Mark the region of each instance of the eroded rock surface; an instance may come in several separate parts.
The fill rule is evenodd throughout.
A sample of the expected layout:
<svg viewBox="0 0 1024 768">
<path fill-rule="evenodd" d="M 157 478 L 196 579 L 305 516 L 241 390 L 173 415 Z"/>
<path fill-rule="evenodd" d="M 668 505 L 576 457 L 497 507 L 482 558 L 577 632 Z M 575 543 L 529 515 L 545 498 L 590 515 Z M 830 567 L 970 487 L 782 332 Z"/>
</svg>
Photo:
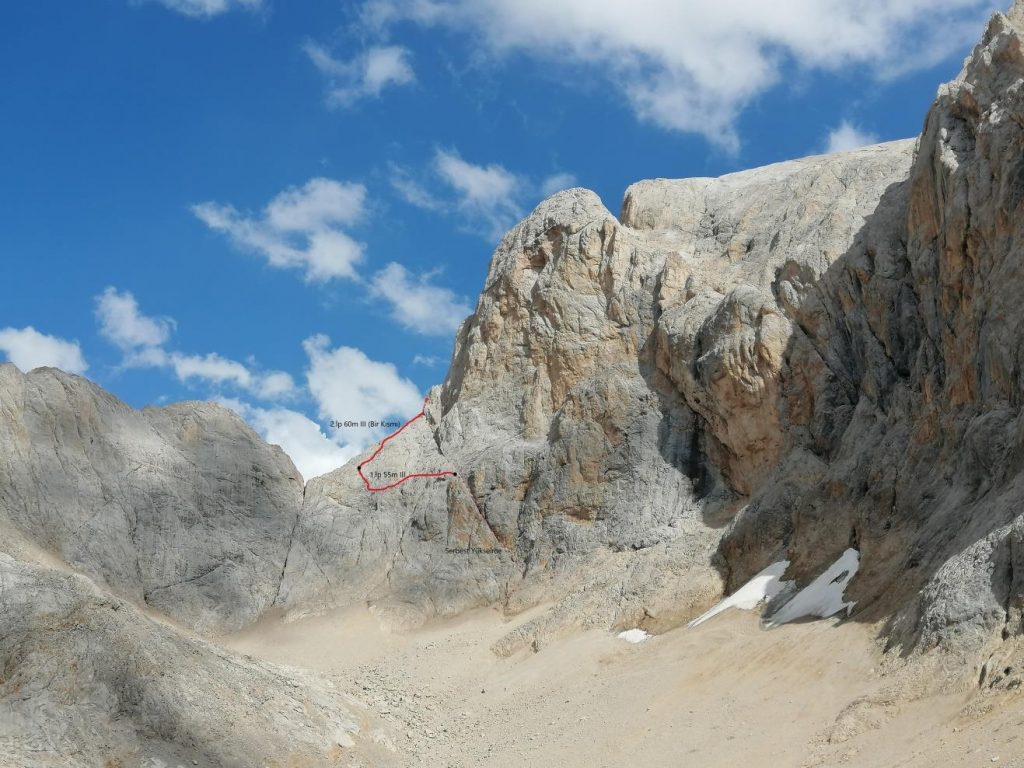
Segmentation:
<svg viewBox="0 0 1024 768">
<path fill-rule="evenodd" d="M 795 161 L 713 179 L 646 181 L 628 189 L 619 221 L 588 190 L 568 190 L 545 202 L 501 241 L 475 312 L 460 330 L 449 376 L 431 400 L 420 449 L 458 471 L 466 486 L 457 492 L 407 487 L 401 509 L 422 508 L 441 538 L 445 519 L 465 525 L 469 497 L 507 558 L 500 565 L 470 557 L 442 578 L 491 587 L 443 603 L 447 611 L 498 595 L 512 608 L 554 598 L 568 623 L 646 621 L 691 612 L 717 589 L 737 586 L 772 561 L 791 559 L 791 577 L 805 584 L 851 545 L 862 553 L 862 567 L 850 590 L 863 620 L 889 619 L 887 634 L 894 646 L 979 648 L 1021 632 L 1016 542 L 1020 442 L 1019 265 L 1023 70 L 1019 7 L 995 17 L 958 79 L 942 88 L 920 139 Z M 351 478 L 343 468 L 326 483 L 361 510 L 371 503 L 339 488 Z M 423 559 L 424 546 L 405 537 L 404 563 Z M 665 577 L 629 580 L 634 570 Z"/>
<path fill-rule="evenodd" d="M 101 590 L 84 577 L 18 560 L 0 553 L 0 764 L 14 766 L 66 767 L 187 765 L 247 768 L 254 765 L 336 766 L 357 764 L 358 724 L 367 714 L 325 679 L 230 654 L 142 615 L 136 607 Z M 388 753 L 374 754 L 374 765 L 390 765 Z"/>
<path fill-rule="evenodd" d="M 361 594 L 385 596 L 424 616 L 502 599 L 512 609 L 556 598 L 556 617 L 540 622 L 545 633 L 564 623 L 644 624 L 664 628 L 708 604 L 723 588 L 721 563 L 713 563 L 719 540 L 732 515 L 794 447 L 788 426 L 810 418 L 796 405 L 792 414 L 781 406 L 784 369 L 799 305 L 828 267 L 851 248 L 882 195 L 907 178 L 914 142 L 904 141 L 839 155 L 809 158 L 716 179 L 642 182 L 628 189 L 621 223 L 587 189 L 568 190 L 546 201 L 506 236 L 495 253 L 477 309 L 460 330 L 448 378 L 429 398 L 426 419 L 386 448 L 397 467 L 442 466 L 459 472 L 449 483 L 416 480 L 387 493 L 365 494 L 352 464 L 311 483 L 286 575 L 285 604 L 308 604 L 312 583 L 325 603 L 348 600 L 354 577 Z M 467 523 L 484 534 L 486 546 L 463 546 Z"/>
<path fill-rule="evenodd" d="M 62 559 L 116 593 L 150 605 L 200 629 L 238 628 L 255 620 L 274 604 L 303 493 L 302 478 L 281 448 L 268 445 L 234 413 L 213 403 L 185 403 L 136 411 L 82 378 L 46 368 L 24 374 L 9 363 L 0 365 L 0 517 Z"/>
</svg>

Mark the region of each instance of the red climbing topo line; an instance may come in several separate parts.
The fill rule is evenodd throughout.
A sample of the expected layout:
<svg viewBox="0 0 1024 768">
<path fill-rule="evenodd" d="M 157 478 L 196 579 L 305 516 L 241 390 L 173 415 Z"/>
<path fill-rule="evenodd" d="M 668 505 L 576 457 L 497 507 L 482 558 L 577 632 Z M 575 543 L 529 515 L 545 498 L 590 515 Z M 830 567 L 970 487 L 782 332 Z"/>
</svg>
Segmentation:
<svg viewBox="0 0 1024 768">
<path fill-rule="evenodd" d="M 411 424 L 424 416 L 429 397 L 424 399 L 424 409 L 405 423 L 395 432 L 382 439 L 377 449 L 368 459 L 357 466 L 357 471 L 368 492 L 380 492 L 394 488 L 411 479 L 420 477 L 429 478 L 435 478 L 449 476 L 457 476 L 457 472 L 451 471 L 445 471 L 433 473 L 415 473 L 409 474 L 393 483 L 380 487 L 374 487 L 363 473 L 363 468 L 373 461 L 383 450 L 386 443 L 396 437 Z"/>
</svg>

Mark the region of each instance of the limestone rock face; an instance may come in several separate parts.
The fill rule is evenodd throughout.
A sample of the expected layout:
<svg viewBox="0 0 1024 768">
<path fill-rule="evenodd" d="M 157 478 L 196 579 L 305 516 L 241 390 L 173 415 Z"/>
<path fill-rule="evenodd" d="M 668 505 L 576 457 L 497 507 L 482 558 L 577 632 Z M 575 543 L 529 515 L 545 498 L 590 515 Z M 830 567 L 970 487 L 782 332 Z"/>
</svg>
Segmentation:
<svg viewBox="0 0 1024 768">
<path fill-rule="evenodd" d="M 886 190 L 906 177 L 914 143 L 902 141 L 842 154 L 790 162 L 713 179 L 642 182 L 627 190 L 623 221 L 684 240 L 661 279 L 656 362 L 699 416 L 707 432 L 710 463 L 732 489 L 746 496 L 758 487 L 789 445 L 786 435 L 789 418 L 780 406 L 782 372 L 797 310 L 813 284 L 837 258 L 845 254 Z"/>
<path fill-rule="evenodd" d="M 494 587 L 510 608 L 555 598 L 555 616 L 538 620 L 534 641 L 566 622 L 670 622 L 706 600 L 717 582 L 733 588 L 774 560 L 789 559 L 797 583 L 809 582 L 850 545 L 861 552 L 861 569 L 850 590 L 864 620 L 888 619 L 886 633 L 893 646 L 977 648 L 1019 632 L 1021 596 L 1016 567 L 1020 425 L 1019 252 L 1024 70 L 1019 6 L 1008 16 L 997 15 L 958 79 L 941 90 L 920 139 L 796 161 L 714 179 L 644 181 L 628 189 L 619 221 L 588 190 L 567 190 L 544 203 L 505 237 L 495 253 L 478 308 L 460 330 L 449 376 L 429 402 L 423 449 L 460 473 L 458 490 L 407 488 L 403 510 L 425 505 L 456 542 L 477 511 L 503 554 L 499 574 L 476 554 L 443 578 Z M 419 542 L 405 538 L 403 561 L 435 562 Z M 507 651 L 530 638 L 510 638 Z M 328 484 L 350 476 L 343 468 Z"/>
<path fill-rule="evenodd" d="M 466 608 L 499 602 L 507 592 L 507 585 L 516 570 L 507 551 L 497 545 L 459 477 L 413 478 L 387 491 L 368 492 L 356 470 L 368 458 L 369 452 L 338 470 L 309 481 L 292 539 L 278 604 L 297 613 L 366 600 L 397 625 L 416 624 L 431 616 L 450 616 Z M 440 453 L 427 420 L 419 419 L 392 441 L 364 471 L 376 487 L 393 481 L 387 473 L 452 471 L 452 463 Z M 388 480 L 372 480 L 377 472 Z"/>
<path fill-rule="evenodd" d="M 905 445 L 903 457 L 894 463 L 899 478 L 913 478 L 898 494 L 888 514 L 916 530 L 897 570 L 914 575 L 908 585 L 926 584 L 921 600 L 902 612 L 898 626 L 912 628 L 913 641 L 922 648 L 960 636 L 976 647 L 1022 634 L 1018 608 L 1024 598 L 1019 569 L 1022 453 L 1020 344 L 1022 269 L 1020 244 L 1024 231 L 1024 93 L 1024 12 L 1019 2 L 1008 17 L 996 14 L 958 79 L 942 88 L 926 122 L 920 148 L 908 185 L 906 266 L 899 266 L 900 281 L 880 275 L 891 310 L 873 312 L 888 359 L 872 358 L 884 400 L 903 422 L 894 437 Z"/>
<path fill-rule="evenodd" d="M 907 181 L 887 189 L 849 250 L 833 263 L 791 315 L 799 331 L 790 336 L 782 368 L 780 409 L 789 419 L 786 439 L 795 444 L 790 457 L 755 490 L 723 541 L 722 552 L 737 583 L 765 564 L 765 542 L 785 540 L 796 577 L 806 580 L 849 544 L 861 550 L 861 568 L 850 589 L 864 620 L 885 619 L 890 646 L 924 650 L 938 645 L 978 657 L 1021 635 L 1020 608 L 1024 601 L 1019 569 L 1024 431 L 1021 419 L 1021 249 L 1024 232 L 1024 70 L 1022 5 L 1006 16 L 997 13 L 958 78 L 941 89 L 929 116 Z M 813 462 L 817 477 L 801 479 L 796 473 Z"/>
<path fill-rule="evenodd" d="M 148 619 L 130 604 L 100 590 L 86 578 L 17 560 L 0 552 L 0 764 L 14 766 L 92 768 L 105 765 L 209 765 L 245 767 L 259 765 L 323 766 L 352 764 L 359 737 L 356 721 L 361 709 L 327 683 L 302 674 L 230 654 Z M 374 765 L 388 765 L 379 754 Z"/>
<path fill-rule="evenodd" d="M 641 182 L 628 190 L 620 223 L 589 190 L 572 189 L 548 199 L 505 237 L 495 252 L 479 303 L 458 334 L 451 370 L 443 386 L 431 393 L 424 419 L 386 447 L 380 458 L 399 470 L 430 466 L 459 472 L 447 482 L 417 479 L 384 493 L 366 493 L 354 469 L 366 456 L 310 484 L 286 570 L 281 603 L 290 608 L 366 598 L 422 614 L 447 613 L 499 599 L 514 608 L 557 598 L 568 623 L 641 621 L 664 627 L 708 603 L 723 587 L 714 559 L 725 523 L 794 446 L 787 427 L 810 416 L 782 408 L 783 371 L 800 304 L 829 265 L 849 249 L 883 193 L 907 178 L 914 146 L 908 140 L 845 154 L 794 161 L 717 179 Z"/>
<path fill-rule="evenodd" d="M 210 629 L 237 628 L 253 621 L 274 604 L 303 493 L 302 478 L 281 449 L 267 445 L 232 412 L 211 403 L 187 403 L 135 411 L 82 378 L 43 368 L 24 375 L 9 363 L 0 365 L 0 519 L 118 594 L 148 604 L 194 626 Z"/>
<path fill-rule="evenodd" d="M 506 546 L 513 547 L 529 574 L 609 550 L 638 552 L 684 538 L 692 549 L 682 562 L 707 572 L 718 537 L 716 516 L 758 485 L 789 445 L 779 407 L 781 371 L 793 325 L 790 315 L 809 285 L 846 249 L 885 189 L 904 178 L 910 165 L 913 142 L 898 142 L 854 153 L 797 161 L 717 179 L 641 182 L 628 190 L 620 224 L 585 190 L 569 190 L 547 201 L 506 237 L 496 253 L 477 310 L 460 331 L 451 372 L 443 388 L 437 437 L 441 450 L 466 472 L 479 508 Z"/>
</svg>

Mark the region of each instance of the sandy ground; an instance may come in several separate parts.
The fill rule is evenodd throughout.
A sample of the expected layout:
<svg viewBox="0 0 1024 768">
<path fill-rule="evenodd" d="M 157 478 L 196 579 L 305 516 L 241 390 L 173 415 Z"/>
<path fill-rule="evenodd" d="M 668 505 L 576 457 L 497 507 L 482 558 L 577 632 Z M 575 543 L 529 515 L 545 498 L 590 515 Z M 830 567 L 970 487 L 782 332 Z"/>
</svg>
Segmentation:
<svg viewBox="0 0 1024 768">
<path fill-rule="evenodd" d="M 377 740 L 394 752 L 397 764 L 413 766 L 515 766 L 602 767 L 849 766 L 1024 766 L 1024 696 L 1009 694 L 978 697 L 966 692 L 899 704 L 878 695 L 894 683 L 883 671 L 868 627 L 822 620 L 763 631 L 754 612 L 730 610 L 696 629 L 678 629 L 633 646 L 606 632 L 585 631 L 535 651 L 500 659 L 490 651 L 491 644 L 531 614 L 506 619 L 494 611 L 479 611 L 453 621 L 403 633 L 387 632 L 369 610 L 357 609 L 286 623 L 274 618 L 223 640 L 230 648 L 275 662 L 324 672 L 381 715 Z M 851 703 L 864 698 L 877 702 L 850 708 Z"/>
</svg>

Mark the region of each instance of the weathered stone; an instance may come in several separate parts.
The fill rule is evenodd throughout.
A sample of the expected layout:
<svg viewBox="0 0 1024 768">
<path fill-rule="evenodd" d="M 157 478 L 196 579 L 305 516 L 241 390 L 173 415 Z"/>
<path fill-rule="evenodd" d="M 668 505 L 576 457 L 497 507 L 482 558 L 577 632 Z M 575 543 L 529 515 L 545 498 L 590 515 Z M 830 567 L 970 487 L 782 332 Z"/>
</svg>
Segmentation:
<svg viewBox="0 0 1024 768">
<path fill-rule="evenodd" d="M 235 413 L 212 403 L 187 403 L 135 411 L 83 378 L 44 368 L 25 375 L 9 363 L 0 365 L 0 516 L 40 545 L 116 593 L 149 604 L 197 628 L 237 628 L 253 621 L 274 603 L 303 492 L 301 477 L 281 448 L 266 445 Z"/>
<path fill-rule="evenodd" d="M 86 768 L 113 765 L 179 764 L 245 767 L 260 764 L 323 766 L 349 764 L 358 734 L 359 707 L 326 683 L 308 675 L 233 655 L 147 618 L 129 603 L 100 590 L 86 578 L 18 561 L 0 552 L 0 742 L 0 764 L 27 768 L 67 766 Z"/>
</svg>

